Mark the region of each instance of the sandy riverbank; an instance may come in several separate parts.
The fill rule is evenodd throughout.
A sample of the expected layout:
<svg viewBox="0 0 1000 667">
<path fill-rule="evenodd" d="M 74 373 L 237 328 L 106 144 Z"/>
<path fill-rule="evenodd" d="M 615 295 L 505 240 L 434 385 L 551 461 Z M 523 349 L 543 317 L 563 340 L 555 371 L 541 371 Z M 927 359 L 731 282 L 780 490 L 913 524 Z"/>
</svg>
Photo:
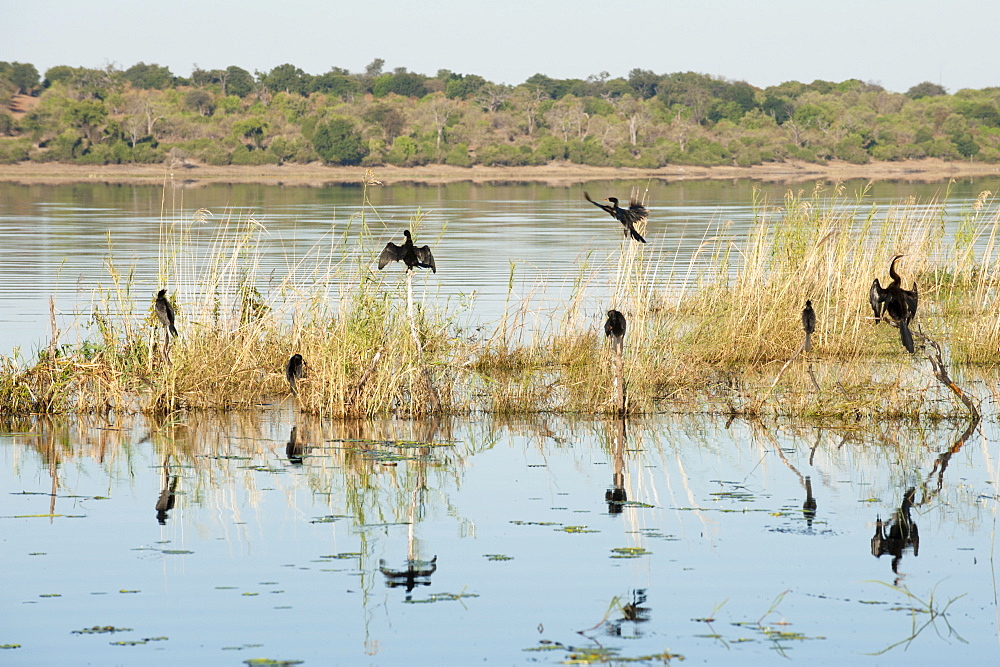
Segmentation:
<svg viewBox="0 0 1000 667">
<path fill-rule="evenodd" d="M 463 168 L 440 165 L 406 168 L 386 166 L 374 168 L 375 176 L 384 184 L 407 183 L 439 184 L 464 181 L 480 183 L 513 182 L 533 182 L 562 186 L 601 180 L 636 180 L 649 179 L 667 181 L 717 179 L 750 179 L 771 182 L 795 183 L 820 180 L 835 181 L 854 179 L 938 182 L 952 178 L 977 178 L 1000 177 L 1000 165 L 926 159 L 917 161 L 872 163 L 864 165 L 833 162 L 823 165 L 801 162 L 772 163 L 745 168 L 729 166 L 712 167 L 670 166 L 658 169 L 601 168 L 564 163 L 530 167 L 481 167 Z M 307 186 L 319 187 L 327 184 L 359 182 L 366 170 L 361 167 L 330 167 L 318 165 L 251 166 L 163 165 L 112 165 L 94 166 L 48 163 L 21 163 L 12 165 L 0 165 L 0 181 L 24 184 L 61 184 L 91 182 L 101 183 L 162 184 L 169 182 L 191 186 L 214 183 L 258 183 L 272 185 Z"/>
</svg>

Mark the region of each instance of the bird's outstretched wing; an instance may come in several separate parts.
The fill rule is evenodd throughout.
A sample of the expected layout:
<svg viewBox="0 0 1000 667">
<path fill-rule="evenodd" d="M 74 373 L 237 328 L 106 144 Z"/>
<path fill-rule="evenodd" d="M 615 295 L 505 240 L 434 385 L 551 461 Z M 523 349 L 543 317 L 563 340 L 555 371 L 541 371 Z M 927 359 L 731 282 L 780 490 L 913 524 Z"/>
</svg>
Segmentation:
<svg viewBox="0 0 1000 667">
<path fill-rule="evenodd" d="M 403 247 L 390 242 L 389 241 L 378 257 L 378 269 L 381 270 L 389 263 L 393 261 L 400 261 L 403 257 Z"/>
<path fill-rule="evenodd" d="M 615 215 L 614 210 L 611 206 L 604 205 L 597 202 L 592 199 L 586 191 L 584 191 L 584 195 L 587 201 L 589 202 L 613 216 Z"/>
<path fill-rule="evenodd" d="M 648 218 L 648 210 L 635 199 L 634 198 L 630 200 L 628 211 L 629 216 L 634 225 Z"/>
<path fill-rule="evenodd" d="M 430 268 L 436 274 L 436 264 L 430 248 L 427 244 L 423 246 L 414 248 L 415 253 L 420 266 L 424 268 Z"/>
</svg>

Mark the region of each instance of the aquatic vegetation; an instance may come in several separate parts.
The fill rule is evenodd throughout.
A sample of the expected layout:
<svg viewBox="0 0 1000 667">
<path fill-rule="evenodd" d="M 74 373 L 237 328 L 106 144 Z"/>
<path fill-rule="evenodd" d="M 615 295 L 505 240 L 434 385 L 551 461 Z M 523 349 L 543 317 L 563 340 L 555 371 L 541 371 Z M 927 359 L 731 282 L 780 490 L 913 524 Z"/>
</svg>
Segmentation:
<svg viewBox="0 0 1000 667">
<path fill-rule="evenodd" d="M 365 180 L 360 214 L 337 224 L 306 257 L 290 257 L 286 276 L 258 274 L 260 246 L 268 241 L 269 230 L 253 217 L 199 210 L 191 221 L 163 218 L 159 235 L 161 284 L 187 287 L 170 297 L 181 334 L 165 347 L 151 289 L 144 316 L 131 315 L 141 292 L 130 273 L 119 268 L 111 248 L 107 262 L 110 284 L 95 293 L 90 339 L 78 345 L 58 344 L 58 333 L 36 361 L 0 358 L 0 410 L 12 414 L 119 411 L 163 415 L 202 409 L 246 409 L 289 397 L 284 364 L 295 353 L 306 361 L 292 398 L 301 412 L 337 417 L 410 416 L 488 412 L 495 415 L 546 412 L 612 413 L 705 412 L 754 417 L 769 414 L 801 415 L 814 420 L 951 418 L 977 405 L 958 385 L 988 373 L 1000 362 L 1000 242 L 1000 210 L 992 194 L 985 191 L 954 234 L 946 234 L 937 201 L 881 209 L 841 188 L 789 192 L 782 203 L 753 199 L 755 224 L 745 239 L 732 237 L 723 220 L 706 237 L 689 266 L 668 269 L 684 278 L 671 290 L 658 287 L 667 259 L 627 242 L 593 253 L 579 264 L 578 289 L 592 281 L 595 266 L 615 266 L 611 301 L 628 313 L 628 330 L 620 363 L 582 311 L 579 297 L 536 308 L 552 314 L 541 329 L 528 331 L 523 313 L 538 305 L 512 299 L 492 335 L 471 339 L 461 328 L 456 310 L 435 305 L 426 290 L 414 301 L 411 271 L 375 271 L 377 251 L 369 225 L 380 219 L 367 194 L 379 183 L 370 172 Z M 871 319 L 865 289 L 898 253 L 902 274 L 920 285 L 921 311 L 913 323 L 917 354 L 903 355 L 894 329 Z M 801 359 L 801 304 L 809 299 L 817 318 L 810 351 Z M 366 453 L 388 466 L 407 457 L 379 446 Z M 420 228 L 419 212 L 408 227 Z"/>
<path fill-rule="evenodd" d="M 966 594 L 959 595 L 949 599 L 942 605 L 937 602 L 935 597 L 936 587 L 932 589 L 927 599 L 923 600 L 912 592 L 905 586 L 894 585 L 883 582 L 875 582 L 903 595 L 908 604 L 901 606 L 890 607 L 890 611 L 902 611 L 910 613 L 912 619 L 911 634 L 902 640 L 896 641 L 871 655 L 882 655 L 900 646 L 908 647 L 923 631 L 930 627 L 934 628 L 938 635 L 942 637 L 942 632 L 938 625 L 939 621 L 943 622 L 947 637 L 953 637 L 963 643 L 967 643 L 952 626 L 948 616 L 948 609 Z"/>
</svg>

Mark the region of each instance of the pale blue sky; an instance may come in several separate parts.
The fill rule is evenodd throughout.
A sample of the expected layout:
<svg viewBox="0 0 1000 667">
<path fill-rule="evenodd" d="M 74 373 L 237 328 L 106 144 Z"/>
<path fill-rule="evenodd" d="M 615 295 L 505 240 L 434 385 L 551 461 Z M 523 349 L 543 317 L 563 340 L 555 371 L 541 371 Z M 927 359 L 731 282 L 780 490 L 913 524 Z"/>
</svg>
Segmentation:
<svg viewBox="0 0 1000 667">
<path fill-rule="evenodd" d="M 663 73 L 689 70 L 747 82 L 762 87 L 788 81 L 863 79 L 901 93 L 924 80 L 942 84 L 950 91 L 1000 85 L 996 40 L 1000 22 L 1000 3 L 975 0 L 840 0 L 832 3 L 809 0 L 712 0 L 690 1 L 500 0 L 358 1 L 326 0 L 243 1 L 179 0 L 152 2 L 145 0 L 1 0 L 4 23 L 0 60 L 34 63 L 41 73 L 56 64 L 97 67 L 113 62 L 124 69 L 140 61 L 168 66 L 175 74 L 189 76 L 194 64 L 209 69 L 238 65 L 252 72 L 291 63 L 314 75 L 336 66 L 359 72 L 375 58 L 384 58 L 387 71 L 399 66 L 431 76 L 440 68 L 481 75 L 495 82 L 518 84 L 538 71 L 556 78 L 585 77 L 605 71 L 620 77 L 637 67 Z"/>
</svg>

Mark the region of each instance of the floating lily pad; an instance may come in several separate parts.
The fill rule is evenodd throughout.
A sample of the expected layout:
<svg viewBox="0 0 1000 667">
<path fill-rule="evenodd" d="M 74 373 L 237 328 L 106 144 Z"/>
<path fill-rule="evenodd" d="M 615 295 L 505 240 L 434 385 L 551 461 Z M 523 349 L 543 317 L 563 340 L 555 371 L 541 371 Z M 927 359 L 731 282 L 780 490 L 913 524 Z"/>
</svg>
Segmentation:
<svg viewBox="0 0 1000 667">
<path fill-rule="evenodd" d="M 557 526 L 562 524 L 558 522 L 546 521 L 542 522 L 513 520 L 509 522 L 515 525 L 525 525 L 548 526 Z"/>
<path fill-rule="evenodd" d="M 161 636 L 159 637 L 144 638 L 139 640 L 124 640 L 109 642 L 111 645 L 126 646 L 130 646 L 143 645 L 151 642 L 168 640 L 168 637 Z"/>
<path fill-rule="evenodd" d="M 112 626 L 92 626 L 94 627 L 77 630 L 72 631 L 72 634 L 99 634 L 132 631 L 132 628 L 119 628 Z"/>
<path fill-rule="evenodd" d="M 653 553 L 641 547 L 621 547 L 612 549 L 612 558 L 636 558 L 647 555 L 651 555 Z"/>
<path fill-rule="evenodd" d="M 581 533 L 596 533 L 601 532 L 594 529 L 590 529 L 586 526 L 565 526 L 565 527 L 558 529 L 564 532 L 576 534 Z"/>
<path fill-rule="evenodd" d="M 414 599 L 408 599 L 403 601 L 407 603 L 415 604 L 420 603 L 431 603 L 445 601 L 453 601 L 465 598 L 470 598 L 479 597 L 479 594 L 467 593 L 458 594 L 444 593 L 436 593 L 430 595 L 428 598 L 420 600 Z"/>
</svg>

